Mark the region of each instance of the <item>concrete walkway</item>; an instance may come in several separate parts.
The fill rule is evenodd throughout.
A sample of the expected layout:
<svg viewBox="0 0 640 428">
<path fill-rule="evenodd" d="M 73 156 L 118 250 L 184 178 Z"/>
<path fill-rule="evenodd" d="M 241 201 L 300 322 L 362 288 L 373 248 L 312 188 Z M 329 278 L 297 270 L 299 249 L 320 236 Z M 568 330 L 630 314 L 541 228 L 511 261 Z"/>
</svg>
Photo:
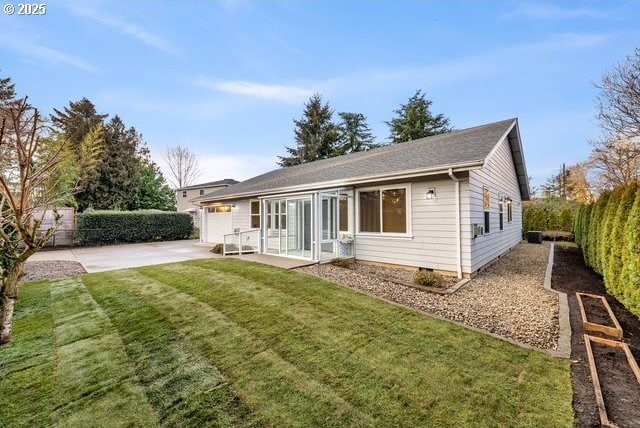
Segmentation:
<svg viewBox="0 0 640 428">
<path fill-rule="evenodd" d="M 242 254 L 244 255 L 227 256 L 230 257 L 242 260 L 250 261 L 286 269 L 291 269 L 316 264 L 316 262 L 285 257 L 265 254 Z"/>
<path fill-rule="evenodd" d="M 184 261 L 196 259 L 211 258 L 219 258 L 223 256 L 210 253 L 210 244 L 202 244 L 196 240 L 175 241 L 114 245 L 95 247 L 81 247 L 69 249 L 40 251 L 32 256 L 28 261 L 61 260 L 76 261 L 82 264 L 88 273 L 100 272 L 119 269 Z"/>
</svg>

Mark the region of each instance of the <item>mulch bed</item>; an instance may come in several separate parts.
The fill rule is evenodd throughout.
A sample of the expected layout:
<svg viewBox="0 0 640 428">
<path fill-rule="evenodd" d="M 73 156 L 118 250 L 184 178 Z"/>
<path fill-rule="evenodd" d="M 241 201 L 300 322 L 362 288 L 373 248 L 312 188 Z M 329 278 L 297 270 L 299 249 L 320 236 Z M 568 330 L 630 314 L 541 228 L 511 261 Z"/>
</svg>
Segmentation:
<svg viewBox="0 0 640 428">
<path fill-rule="evenodd" d="M 582 296 L 582 300 L 587 318 L 588 322 L 594 323 L 610 327 L 615 327 L 615 325 L 602 301 L 598 299 L 592 297 L 586 296 Z"/>
<path fill-rule="evenodd" d="M 588 358 L 584 342 L 581 315 L 575 292 L 581 292 L 605 296 L 624 332 L 624 341 L 628 344 L 636 360 L 640 360 L 640 319 L 625 308 L 613 297 L 607 294 L 601 276 L 585 266 L 581 251 L 577 248 L 556 246 L 551 287 L 568 295 L 572 333 L 572 379 L 574 392 L 573 403 L 578 427 L 599 427 L 600 422 L 593 385 L 590 376 Z M 621 427 L 639 426 L 640 416 L 638 410 L 637 381 L 629 368 L 623 353 L 596 345 L 594 349 L 596 362 L 609 417 Z M 590 320 L 595 319 L 588 314 Z M 635 391 L 630 385 L 635 385 Z"/>
</svg>

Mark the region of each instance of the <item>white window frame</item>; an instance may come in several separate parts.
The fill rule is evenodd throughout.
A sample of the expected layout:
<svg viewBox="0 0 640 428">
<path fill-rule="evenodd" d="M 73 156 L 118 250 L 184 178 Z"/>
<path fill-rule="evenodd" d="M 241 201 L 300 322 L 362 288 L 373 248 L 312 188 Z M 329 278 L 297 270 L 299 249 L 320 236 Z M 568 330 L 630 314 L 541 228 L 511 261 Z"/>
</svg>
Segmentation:
<svg viewBox="0 0 640 428">
<path fill-rule="evenodd" d="M 404 183 L 400 184 L 366 187 L 356 189 L 355 196 L 356 214 L 355 212 L 356 234 L 360 236 L 371 237 L 404 237 L 402 238 L 412 237 L 412 212 L 411 183 Z M 405 189 L 406 205 L 406 233 L 401 233 L 383 232 L 383 220 L 382 197 L 382 192 L 386 190 L 394 190 L 397 189 Z M 372 191 L 380 191 L 380 232 L 360 232 L 360 192 L 369 192 Z"/>
<path fill-rule="evenodd" d="M 187 197 L 188 193 L 188 191 L 187 190 L 183 190 L 182 193 L 182 197 L 185 198 Z"/>
</svg>

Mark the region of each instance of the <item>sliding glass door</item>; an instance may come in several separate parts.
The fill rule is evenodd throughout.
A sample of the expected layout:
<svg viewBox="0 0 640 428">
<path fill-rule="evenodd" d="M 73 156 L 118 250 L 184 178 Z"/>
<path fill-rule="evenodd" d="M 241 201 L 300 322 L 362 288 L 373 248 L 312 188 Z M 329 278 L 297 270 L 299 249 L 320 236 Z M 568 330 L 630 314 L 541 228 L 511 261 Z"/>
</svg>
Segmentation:
<svg viewBox="0 0 640 428">
<path fill-rule="evenodd" d="M 272 199 L 264 200 L 266 230 L 264 231 L 265 253 L 312 259 L 313 255 L 312 247 L 313 243 L 312 230 L 312 211 L 311 196 L 302 198 Z"/>
</svg>

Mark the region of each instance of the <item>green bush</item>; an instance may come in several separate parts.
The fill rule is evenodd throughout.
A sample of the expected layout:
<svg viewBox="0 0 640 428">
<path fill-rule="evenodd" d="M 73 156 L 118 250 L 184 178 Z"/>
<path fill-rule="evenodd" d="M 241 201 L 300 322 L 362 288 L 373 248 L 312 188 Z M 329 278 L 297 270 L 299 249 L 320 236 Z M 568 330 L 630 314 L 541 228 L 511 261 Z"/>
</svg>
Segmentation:
<svg viewBox="0 0 640 428">
<path fill-rule="evenodd" d="M 544 199 L 523 203 L 523 230 L 525 237 L 528 231 L 554 231 L 573 232 L 574 220 L 576 211 L 580 205 L 570 202 L 563 202 L 557 199 Z"/>
<path fill-rule="evenodd" d="M 169 240 L 188 239 L 193 231 L 193 221 L 190 214 L 184 213 L 153 211 L 86 211 L 77 215 L 77 238 L 80 245 L 93 245 L 136 242 L 165 241 Z"/>
<path fill-rule="evenodd" d="M 612 244 L 611 237 L 613 225 L 620 200 L 625 190 L 625 187 L 618 187 L 610 194 L 603 212 L 600 229 L 600 238 L 598 242 L 598 258 L 596 261 L 596 270 L 604 276 L 605 274 L 607 264 L 610 257 L 610 249 Z"/>
<path fill-rule="evenodd" d="M 634 183 L 615 189 L 609 193 L 605 193 L 594 203 L 579 208 L 574 223 L 576 242 L 582 249 L 586 264 L 603 275 L 606 288 L 610 294 L 614 295 L 631 311 L 640 317 L 640 187 L 638 183 Z"/>
<path fill-rule="evenodd" d="M 414 283 L 420 285 L 434 287 L 443 288 L 446 284 L 445 279 L 440 275 L 436 273 L 429 271 L 417 271 L 414 276 Z"/>
<path fill-rule="evenodd" d="M 609 254 L 607 258 L 605 271 L 604 272 L 605 283 L 609 292 L 620 299 L 621 297 L 621 291 L 624 287 L 624 283 L 622 280 L 623 258 L 623 252 L 625 245 L 625 233 L 629 212 L 632 208 L 636 197 L 637 187 L 636 183 L 626 187 L 620 199 L 616 210 L 609 237 L 610 244 L 608 248 Z"/>
<path fill-rule="evenodd" d="M 633 206 L 629 212 L 628 219 L 625 226 L 624 243 L 622 258 L 623 265 L 622 274 L 622 281 L 621 300 L 631 311 L 640 316 L 640 191 L 636 191 L 636 196 Z"/>
</svg>

